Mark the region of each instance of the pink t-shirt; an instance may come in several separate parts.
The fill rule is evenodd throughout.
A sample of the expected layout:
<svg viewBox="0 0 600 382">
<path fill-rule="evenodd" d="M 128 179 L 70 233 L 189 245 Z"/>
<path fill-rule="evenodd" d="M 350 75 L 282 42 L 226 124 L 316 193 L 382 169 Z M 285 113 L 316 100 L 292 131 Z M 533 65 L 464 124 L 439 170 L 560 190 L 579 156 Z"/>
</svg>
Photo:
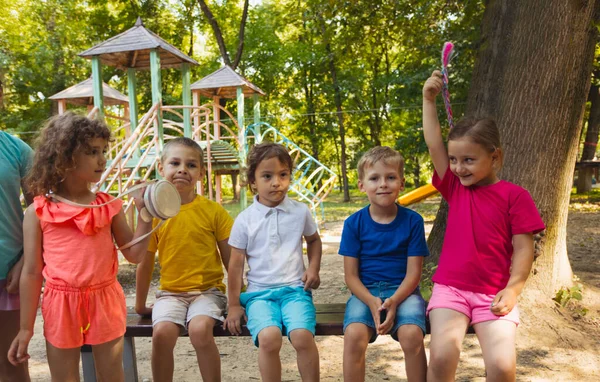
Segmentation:
<svg viewBox="0 0 600 382">
<path fill-rule="evenodd" d="M 440 192 L 449 205 L 447 224 L 442 250 L 437 270 L 432 280 L 436 283 L 447 285 L 464 290 L 478 293 L 495 294 L 505 288 L 510 277 L 510 268 L 513 251 L 512 240 L 513 235 L 528 233 L 537 233 L 546 228 L 528 191 L 521 187 L 503 180 L 491 185 L 463 187 L 458 177 L 448 168 L 443 180 L 434 172 L 432 183 Z"/>
</svg>

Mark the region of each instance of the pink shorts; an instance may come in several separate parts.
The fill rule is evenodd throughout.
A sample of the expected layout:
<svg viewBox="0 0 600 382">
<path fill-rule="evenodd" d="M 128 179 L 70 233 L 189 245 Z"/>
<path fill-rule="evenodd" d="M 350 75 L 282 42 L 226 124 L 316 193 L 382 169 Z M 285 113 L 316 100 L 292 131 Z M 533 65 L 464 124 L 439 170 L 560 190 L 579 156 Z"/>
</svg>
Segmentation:
<svg viewBox="0 0 600 382">
<path fill-rule="evenodd" d="M 19 293 L 11 294 L 6 290 L 7 280 L 0 280 L 0 311 L 12 311 L 20 309 L 19 298 Z"/>
<path fill-rule="evenodd" d="M 55 347 L 64 349 L 79 347 L 85 344 L 92 345 L 99 345 L 116 339 L 124 335 L 126 328 L 127 313 L 124 294 L 121 285 L 114 279 L 101 284 L 78 288 L 46 282 L 42 303 L 42 313 L 44 320 L 44 335 L 47 341 Z"/>
<path fill-rule="evenodd" d="M 498 316 L 491 312 L 491 304 L 495 297 L 493 294 L 485 294 L 466 291 L 442 284 L 435 284 L 432 293 L 426 312 L 428 316 L 431 310 L 440 308 L 444 308 L 453 310 L 463 314 L 469 318 L 472 325 L 482 322 L 496 320 L 506 320 L 519 325 L 519 311 L 516 304 L 509 314 L 502 316 Z"/>
</svg>

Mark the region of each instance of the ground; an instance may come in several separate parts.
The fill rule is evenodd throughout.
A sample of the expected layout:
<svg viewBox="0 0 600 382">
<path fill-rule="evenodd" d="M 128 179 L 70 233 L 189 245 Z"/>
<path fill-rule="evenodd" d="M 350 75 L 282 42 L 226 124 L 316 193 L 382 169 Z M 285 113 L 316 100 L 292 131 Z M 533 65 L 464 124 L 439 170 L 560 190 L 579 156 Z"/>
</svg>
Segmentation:
<svg viewBox="0 0 600 382">
<path fill-rule="evenodd" d="M 583 289 L 583 301 L 559 309 L 548 297 L 541 300 L 528 294 L 519 301 L 522 313 L 517 342 L 518 354 L 518 381 L 575 381 L 600 380 L 600 203 L 572 203 L 568 223 L 568 246 L 569 256 L 574 273 L 580 278 Z M 319 303 L 344 303 L 349 295 L 343 281 L 342 258 L 337 254 L 337 245 L 334 238 L 341 232 L 342 221 L 331 221 L 326 224 L 322 233 L 326 239 L 321 274 L 322 285 L 314 294 L 314 302 Z M 238 338 L 217 338 L 217 344 L 221 353 L 223 381 L 260 381 L 257 361 L 257 351 L 248 337 Z M 398 344 L 388 336 L 384 336 L 368 347 L 367 358 L 367 381 L 406 381 L 403 355 Z M 342 360 L 343 338 L 339 336 L 317 337 L 321 363 L 321 377 L 323 381 L 342 381 Z M 485 381 L 482 355 L 475 336 L 467 336 L 463 348 L 457 379 L 461 381 Z M 180 382 L 201 380 L 193 349 L 187 338 L 180 338 L 175 351 L 176 367 L 174 379 Z M 30 369 L 33 381 L 50 381 L 42 333 L 41 316 L 36 321 L 36 332 L 30 346 Z M 150 339 L 140 338 L 136 342 L 140 380 L 151 381 L 150 360 L 151 345 Z M 300 381 L 296 366 L 294 349 L 285 340 L 281 355 L 283 369 L 283 381 Z M 128 306 L 133 306 L 135 299 L 135 267 L 127 264 L 121 266 L 119 277 L 125 288 Z M 588 313 L 582 316 L 584 307 Z M 156 282 L 151 289 L 156 289 Z"/>
</svg>

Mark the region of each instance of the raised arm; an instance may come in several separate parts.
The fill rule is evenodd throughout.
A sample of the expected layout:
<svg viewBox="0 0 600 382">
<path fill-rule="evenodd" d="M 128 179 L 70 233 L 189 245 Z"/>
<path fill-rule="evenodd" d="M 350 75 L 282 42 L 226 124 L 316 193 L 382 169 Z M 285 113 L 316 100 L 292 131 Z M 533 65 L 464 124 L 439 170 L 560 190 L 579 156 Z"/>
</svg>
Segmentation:
<svg viewBox="0 0 600 382">
<path fill-rule="evenodd" d="M 244 264 L 246 255 L 246 250 L 232 247 L 229 261 L 228 274 L 228 285 L 227 289 L 228 295 L 228 315 L 223 325 L 224 329 L 229 330 L 232 334 L 237 335 L 241 334 L 241 319 L 245 313 L 240 302 L 240 297 L 242 285 L 242 280 Z"/>
<path fill-rule="evenodd" d="M 135 233 L 132 232 L 126 220 L 124 212 L 122 210 L 113 218 L 112 225 L 112 229 L 113 235 L 118 246 L 120 247 L 150 232 L 152 228 L 152 221 L 146 222 L 142 219 L 141 214 L 138 214 L 137 225 Z M 142 240 L 130 247 L 125 249 L 122 249 L 121 252 L 128 261 L 135 264 L 140 263 L 146 255 L 150 238 L 150 234 Z"/>
<path fill-rule="evenodd" d="M 436 96 L 442 91 L 442 84 L 441 73 L 435 70 L 425 83 L 423 89 L 423 125 L 424 137 L 435 169 L 439 177 L 443 178 L 448 167 L 449 160 L 446 148 L 444 144 L 439 121 L 437 116 L 436 103 Z"/>
<path fill-rule="evenodd" d="M 30 206 L 26 211 L 23 224 L 24 238 L 24 263 L 19 287 L 21 305 L 20 330 L 17 336 L 13 341 L 8 353 L 8 359 L 14 365 L 24 362 L 30 357 L 27 351 L 28 345 L 33 335 L 36 316 L 43 278 L 42 273 L 43 266 L 42 249 L 42 233 L 39 220 L 36 215 L 34 207 Z"/>
<path fill-rule="evenodd" d="M 135 312 L 141 315 L 150 315 L 152 312 L 152 308 L 146 306 L 147 297 L 149 290 L 154 268 L 155 256 L 154 252 L 147 251 L 146 255 L 138 265 L 136 271 L 136 291 Z"/>
<path fill-rule="evenodd" d="M 493 301 L 491 311 L 497 315 L 506 315 L 514 308 L 517 298 L 520 294 L 531 271 L 534 257 L 534 245 L 533 236 L 530 232 L 526 234 L 513 235 L 513 254 L 511 271 L 511 275 L 507 284 L 506 288 L 499 292 Z"/>
</svg>

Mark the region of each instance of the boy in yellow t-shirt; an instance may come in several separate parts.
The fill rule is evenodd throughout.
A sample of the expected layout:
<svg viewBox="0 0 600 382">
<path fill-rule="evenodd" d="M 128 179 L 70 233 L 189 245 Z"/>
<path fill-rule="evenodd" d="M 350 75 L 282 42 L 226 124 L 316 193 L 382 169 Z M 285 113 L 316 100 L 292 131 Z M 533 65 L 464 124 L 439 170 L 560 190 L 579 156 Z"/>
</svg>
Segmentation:
<svg viewBox="0 0 600 382">
<path fill-rule="evenodd" d="M 213 327 L 224 320 L 223 314 L 227 304 L 225 292 L 223 265 L 228 268 L 230 249 L 227 243 L 233 222 L 226 210 L 218 204 L 195 193 L 195 184 L 204 175 L 203 152 L 199 145 L 189 138 L 176 138 L 166 144 L 160 159 L 159 174 L 175 185 L 181 197 L 182 205 L 178 215 L 166 221 L 153 235 L 149 245 L 148 254 L 138 267 L 136 277 L 136 313 L 143 315 L 152 314 L 153 329 L 152 346 L 152 367 L 153 379 L 157 381 L 169 381 L 173 380 L 174 362 L 173 351 L 182 327 L 187 328 L 191 342 L 195 349 L 203 381 L 221 381 L 220 355 L 213 337 Z M 157 249 L 160 266 L 160 287 L 153 307 L 145 306 L 154 265 L 155 253 Z"/>
</svg>

